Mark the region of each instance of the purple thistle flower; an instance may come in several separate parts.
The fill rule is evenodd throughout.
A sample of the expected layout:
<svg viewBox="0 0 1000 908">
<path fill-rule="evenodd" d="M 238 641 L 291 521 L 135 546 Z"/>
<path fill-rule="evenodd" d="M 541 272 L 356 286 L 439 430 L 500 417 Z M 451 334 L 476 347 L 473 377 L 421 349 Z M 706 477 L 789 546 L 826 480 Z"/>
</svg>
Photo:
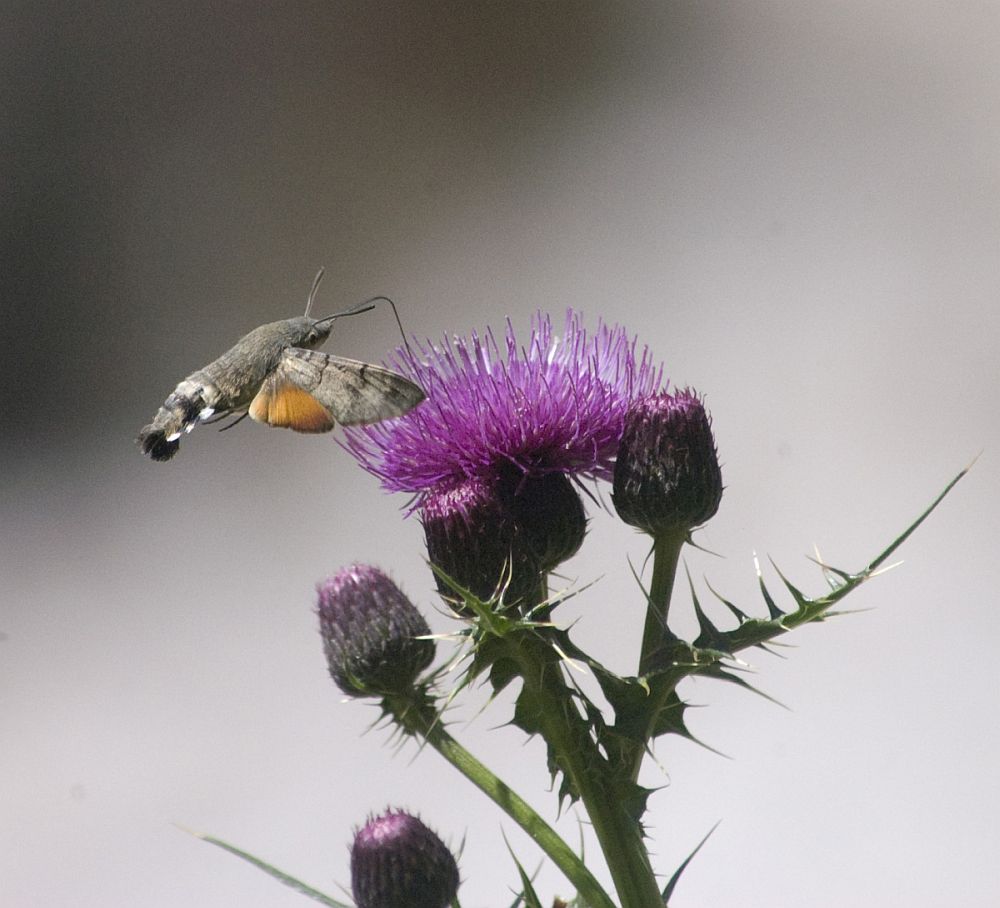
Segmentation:
<svg viewBox="0 0 1000 908">
<path fill-rule="evenodd" d="M 392 365 L 425 389 L 428 399 L 405 418 L 346 430 L 346 446 L 366 470 L 379 477 L 385 489 L 422 494 L 474 478 L 495 480 L 503 469 L 512 466 L 526 476 L 542 476 L 555 473 L 610 479 L 628 404 L 660 389 L 662 369 L 653 366 L 647 348 L 637 360 L 635 338 L 630 339 L 623 328 L 600 323 L 592 337 L 583 328 L 580 314 L 568 311 L 563 336 L 555 336 L 549 316 L 536 315 L 527 346 L 519 347 L 509 320 L 502 345 L 492 332 L 444 341 L 441 346 L 417 345 L 417 354 L 400 350 Z"/>
<path fill-rule="evenodd" d="M 372 817 L 357 831 L 351 851 L 352 892 L 358 908 L 444 908 L 454 900 L 459 884 L 459 873 L 455 858 L 440 838 L 419 819 L 403 811 L 389 809 L 382 816 Z"/>
</svg>

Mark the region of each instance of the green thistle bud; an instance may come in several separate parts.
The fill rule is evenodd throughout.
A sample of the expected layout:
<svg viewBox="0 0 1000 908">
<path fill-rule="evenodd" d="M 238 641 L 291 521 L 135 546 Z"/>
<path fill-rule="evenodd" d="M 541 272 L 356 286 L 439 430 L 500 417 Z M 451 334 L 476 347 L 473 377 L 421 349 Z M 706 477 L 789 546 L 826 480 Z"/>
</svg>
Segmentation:
<svg viewBox="0 0 1000 908">
<path fill-rule="evenodd" d="M 661 394 L 637 401 L 628 410 L 615 466 L 612 497 L 617 512 L 624 521 L 655 537 L 666 534 L 685 533 L 709 520 L 719 508 L 723 486 L 710 420 L 699 397 L 692 391 L 686 390 L 673 394 Z"/>
<path fill-rule="evenodd" d="M 351 696 L 376 696 L 405 692 L 412 688 L 415 678 L 434 661 L 435 641 L 417 638 L 431 633 L 426 621 L 393 581 L 375 567 L 357 564 L 343 569 L 317 587 L 320 629 L 331 677 L 342 691 Z"/>
<path fill-rule="evenodd" d="M 381 816 L 370 818 L 356 834 L 351 851 L 352 892 L 358 908 L 445 908 L 456 896 L 459 884 L 459 873 L 455 858 L 439 837 L 417 818 L 403 811 L 391 809 Z"/>
</svg>

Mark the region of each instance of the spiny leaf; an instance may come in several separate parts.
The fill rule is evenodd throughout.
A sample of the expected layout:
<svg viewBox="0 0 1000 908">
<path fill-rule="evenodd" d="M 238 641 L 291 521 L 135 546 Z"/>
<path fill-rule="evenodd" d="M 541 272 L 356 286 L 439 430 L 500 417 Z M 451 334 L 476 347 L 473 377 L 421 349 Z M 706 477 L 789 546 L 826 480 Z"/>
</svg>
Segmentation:
<svg viewBox="0 0 1000 908">
<path fill-rule="evenodd" d="M 505 835 L 504 838 L 505 843 L 518 871 L 521 882 L 522 890 L 513 904 L 513 908 L 522 904 L 527 908 L 542 908 L 540 900 L 533 886 L 532 879 L 527 873 L 518 859 Z"/>
<path fill-rule="evenodd" d="M 510 659 L 501 658 L 493 662 L 490 666 L 489 681 L 495 693 L 499 693 L 518 677 L 517 665 Z"/>
<path fill-rule="evenodd" d="M 772 648 L 772 647 L 781 646 L 785 644 L 773 642 L 767 643 L 760 643 L 755 646 L 769 654 L 778 658 L 785 659 L 784 655 Z"/>
<path fill-rule="evenodd" d="M 657 704 L 655 714 L 651 716 L 644 716 L 646 735 L 645 741 L 666 734 L 679 734 L 688 738 L 690 734 L 684 722 L 684 715 L 689 705 L 683 701 L 676 692 L 675 685 L 665 684 L 661 687 L 657 679 L 652 679 L 653 691 L 649 702 Z"/>
<path fill-rule="evenodd" d="M 842 572 L 836 569 L 831 567 L 824 562 L 817 546 L 814 546 L 815 557 L 808 558 L 820 567 L 831 591 L 835 591 L 850 578 Z"/>
<path fill-rule="evenodd" d="M 721 821 L 717 821 L 694 849 L 681 864 L 671 877 L 663 891 L 664 908 L 669 908 L 669 901 L 678 882 L 681 876 L 689 864 L 718 826 Z"/>
<path fill-rule="evenodd" d="M 641 820 L 646 814 L 649 797 L 654 793 L 653 789 L 629 783 L 627 787 L 630 793 L 620 798 L 620 802 L 623 806 L 627 815 L 631 817 L 642 828 Z"/>
<path fill-rule="evenodd" d="M 534 694 L 533 689 L 525 685 L 518 694 L 515 704 L 515 708 L 512 723 L 530 736 L 541 734 L 544 727 L 540 717 L 544 708 L 543 702 Z"/>
<path fill-rule="evenodd" d="M 954 486 L 968 471 L 968 467 L 955 476 L 935 499 L 907 528 L 860 572 L 850 573 L 821 563 L 824 572 L 831 572 L 842 581 L 817 598 L 809 598 L 799 591 L 778 571 L 779 575 L 796 602 L 797 609 L 785 614 L 778 608 L 766 587 L 756 557 L 755 562 L 760 588 L 770 615 L 770 620 L 749 619 L 735 629 L 722 634 L 731 653 L 750 646 L 758 646 L 787 631 L 806 623 L 819 620 L 829 614 L 832 607 L 864 582 L 877 575 L 887 559 L 935 509 Z"/>
<path fill-rule="evenodd" d="M 730 601 L 725 598 L 716 591 L 707 580 L 705 582 L 707 587 L 718 600 L 730 610 L 737 619 L 740 624 L 750 619 L 749 616 Z"/>
<path fill-rule="evenodd" d="M 506 631 L 510 621 L 502 612 L 501 604 L 502 598 L 502 589 L 498 591 L 496 597 L 486 601 L 480 599 L 468 589 L 460 584 L 439 567 L 429 560 L 428 565 L 436 576 L 461 599 L 466 609 L 474 615 L 478 628 L 493 635 L 502 636 Z M 463 615 L 459 611 L 459 617 L 468 617 Z"/>
<path fill-rule="evenodd" d="M 707 616 L 701 607 L 689 572 L 685 565 L 693 605 L 699 625 L 699 634 L 694 643 L 695 647 L 724 651 L 726 643 L 724 637 Z"/>
<path fill-rule="evenodd" d="M 975 458 L 971 463 L 962 470 L 948 483 L 944 489 L 907 529 L 902 532 L 889 546 L 868 565 L 865 573 L 870 573 L 876 569 L 896 551 L 899 547 L 925 520 L 938 506 L 959 481 L 967 474 L 975 462 Z"/>
<path fill-rule="evenodd" d="M 188 832 L 201 840 L 220 848 L 246 861 L 260 869 L 280 882 L 308 897 L 330 908 L 352 908 L 344 903 L 340 902 L 276 868 L 262 860 L 224 841 L 211 836 L 185 829 Z"/>
<path fill-rule="evenodd" d="M 766 586 L 758 560 L 755 554 L 754 559 L 755 570 L 757 575 L 761 593 L 767 606 L 770 617 L 773 621 L 778 621 L 783 617 L 784 613 L 776 604 Z"/>
<path fill-rule="evenodd" d="M 786 705 L 766 693 L 748 682 L 739 676 L 724 668 L 720 665 L 716 664 L 704 670 L 700 674 L 708 677 L 729 682 L 734 684 L 759 696 L 784 709 L 789 709 Z"/>
<path fill-rule="evenodd" d="M 771 564 L 777 574 L 791 594 L 800 610 L 805 607 L 811 601 L 789 581 L 778 567 L 774 560 L 769 558 Z"/>
<path fill-rule="evenodd" d="M 624 731 L 625 727 L 622 723 L 623 717 L 627 717 L 641 712 L 649 697 L 649 687 L 644 679 L 620 677 L 602 667 L 596 668 L 592 666 L 595 678 L 616 715 L 620 731 Z"/>
</svg>

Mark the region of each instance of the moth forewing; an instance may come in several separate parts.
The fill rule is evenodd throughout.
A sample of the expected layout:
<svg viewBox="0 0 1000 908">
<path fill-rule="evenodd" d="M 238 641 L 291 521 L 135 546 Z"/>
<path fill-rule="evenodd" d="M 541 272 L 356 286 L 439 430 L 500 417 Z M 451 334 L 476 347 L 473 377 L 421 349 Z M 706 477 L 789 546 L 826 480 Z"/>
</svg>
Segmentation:
<svg viewBox="0 0 1000 908">
<path fill-rule="evenodd" d="M 405 414 L 425 399 L 425 393 L 419 386 L 395 372 L 377 365 L 312 351 L 292 348 L 285 351 L 276 373 L 289 382 L 308 392 L 342 425 L 357 425 L 370 424 Z"/>
<path fill-rule="evenodd" d="M 323 389 L 330 385 L 328 405 L 336 418 L 342 425 L 365 425 L 404 415 L 423 401 L 427 397 L 422 388 L 399 374 L 377 365 L 359 362 L 330 355 L 327 370 L 332 376 L 324 381 Z"/>
</svg>

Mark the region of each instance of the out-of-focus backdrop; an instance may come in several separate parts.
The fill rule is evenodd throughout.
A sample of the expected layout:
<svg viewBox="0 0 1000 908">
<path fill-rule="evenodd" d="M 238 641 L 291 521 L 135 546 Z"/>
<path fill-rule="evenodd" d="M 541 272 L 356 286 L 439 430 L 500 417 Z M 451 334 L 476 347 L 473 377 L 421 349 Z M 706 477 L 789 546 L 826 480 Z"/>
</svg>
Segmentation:
<svg viewBox="0 0 1000 908">
<path fill-rule="evenodd" d="M 996 568 L 1000 253 L 1000 9 L 994 2 L 508 3 L 12 3 L 0 27 L 0 103 L 3 338 L 0 452 L 0 902 L 5 906 L 303 906 L 303 898 L 173 825 L 215 833 L 334 893 L 347 882 L 351 827 L 388 803 L 416 811 L 462 854 L 464 906 L 507 905 L 517 878 L 502 836 L 530 869 L 540 858 L 529 841 L 431 752 L 392 751 L 371 707 L 345 702 L 326 676 L 313 610 L 313 583 L 354 559 L 388 568 L 442 633 L 452 626 L 436 607 L 418 524 L 328 437 L 303 437 L 246 424 L 222 435 L 202 427 L 168 465 L 144 460 L 132 440 L 176 382 L 258 323 L 301 313 L 315 269 L 327 266 L 323 312 L 384 292 L 397 300 L 408 331 L 431 338 L 511 321 L 523 333 L 532 312 L 569 307 L 627 324 L 665 363 L 674 382 L 706 393 L 725 470 L 726 498 L 699 542 L 725 558 L 689 550 L 689 570 L 747 608 L 757 608 L 752 553 L 769 554 L 808 592 L 822 589 L 811 547 L 837 566 L 859 568 L 981 450 L 975 470 L 901 552 L 907 563 L 855 596 L 863 612 L 795 633 L 787 660 L 754 655 L 755 683 L 791 709 L 706 681 L 687 686 L 695 734 L 727 757 L 672 738 L 658 745 L 650 826 L 658 867 L 668 875 L 715 822 L 723 820 L 678 887 L 676 906 L 994 905 L 1000 897 Z M 627 560 L 641 565 L 646 546 L 611 514 L 591 507 L 592 533 L 567 577 L 596 585 L 566 611 L 584 644 L 623 672 L 632 671 L 643 609 Z M 509 699 L 486 707 L 482 690 L 454 708 L 452 729 L 554 819 L 541 745 L 505 728 Z M 328 350 L 379 361 L 400 339 L 387 310 L 339 323 Z M 545 899 L 568 888 L 547 866 L 537 880 Z M 580 817 L 569 810 L 558 827 L 575 842 Z"/>
</svg>

